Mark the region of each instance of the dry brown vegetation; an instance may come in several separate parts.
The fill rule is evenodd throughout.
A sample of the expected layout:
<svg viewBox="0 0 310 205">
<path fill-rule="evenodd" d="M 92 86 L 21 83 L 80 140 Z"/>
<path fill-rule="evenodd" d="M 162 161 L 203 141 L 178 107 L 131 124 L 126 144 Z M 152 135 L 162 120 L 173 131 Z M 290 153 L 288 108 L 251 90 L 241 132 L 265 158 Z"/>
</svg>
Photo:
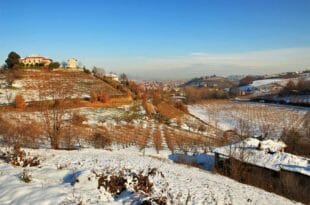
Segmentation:
<svg viewBox="0 0 310 205">
<path fill-rule="evenodd" d="M 24 109 L 26 106 L 25 100 L 24 100 L 23 96 L 18 94 L 18 95 L 15 96 L 15 107 L 21 110 L 25 110 Z"/>
<path fill-rule="evenodd" d="M 83 125 L 82 122 L 83 117 L 79 117 L 77 114 L 73 113 L 68 120 L 58 119 L 60 115 L 59 113 L 52 117 L 53 114 L 51 112 L 47 115 L 42 114 L 37 116 L 38 118 L 37 120 L 24 118 L 23 120 L 16 119 L 0 118 L 0 126 L 1 144 L 5 146 L 11 147 L 18 146 L 32 148 L 38 148 L 44 146 L 49 143 L 52 148 L 57 149 L 74 149 L 80 146 L 80 140 L 89 138 L 87 137 L 92 134 L 92 130 L 87 126 Z"/>
<path fill-rule="evenodd" d="M 19 145 L 15 145 L 12 149 L 8 151 L 3 153 L 0 155 L 0 159 L 4 160 L 7 163 L 9 163 L 15 166 L 19 166 L 26 167 L 30 166 L 31 167 L 40 165 L 40 159 L 39 161 L 38 157 L 27 157 L 25 151 L 21 150 Z"/>
<path fill-rule="evenodd" d="M 90 95 L 90 101 L 93 102 L 99 102 L 104 103 L 108 102 L 110 98 L 109 95 L 108 96 L 105 92 L 101 91 L 97 91 L 99 92 L 92 91 Z"/>
<path fill-rule="evenodd" d="M 184 114 L 184 112 L 180 110 L 166 102 L 162 102 L 160 103 L 155 107 L 157 107 L 157 111 L 164 116 L 170 119 L 173 118 L 178 118 L 183 116 Z"/>
<path fill-rule="evenodd" d="M 229 98 L 229 94 L 220 89 L 216 89 L 205 87 L 198 87 L 188 86 L 184 88 L 184 90 L 186 94 L 186 99 L 188 103 L 195 103 L 203 100 L 210 99 L 227 99 Z"/>
<path fill-rule="evenodd" d="M 226 100 L 209 100 L 202 103 L 205 107 L 208 112 L 209 121 L 213 121 L 215 124 L 219 123 L 222 119 L 229 120 L 237 124 L 237 129 L 240 128 L 247 131 L 248 136 L 253 136 L 253 133 L 259 131 L 264 138 L 273 137 L 278 137 L 284 128 L 287 129 L 293 128 L 298 129 L 303 128 L 303 125 L 305 113 L 295 109 L 289 109 L 285 107 L 279 107 L 271 105 L 260 104 L 256 103 L 248 103 L 234 102 Z"/>
<path fill-rule="evenodd" d="M 15 120 L 6 119 L 2 117 L 0 117 L 0 134 L 2 137 L 2 144 L 6 145 L 10 147 L 19 146 L 34 148 L 40 147 L 39 146 L 39 144 L 43 137 L 44 132 L 42 128 L 42 125 L 39 124 L 34 121 L 26 121 L 28 122 Z"/>
<path fill-rule="evenodd" d="M 147 172 L 145 173 L 141 171 L 137 173 L 129 169 L 124 168 L 118 172 L 108 170 L 104 170 L 99 173 L 93 170 L 93 172 L 98 180 L 98 189 L 104 188 L 107 191 L 115 198 L 119 197 L 123 192 L 132 192 L 136 193 L 139 197 L 135 201 L 135 203 L 140 204 L 154 204 L 152 203 L 163 205 L 167 204 L 167 196 L 164 196 L 166 190 L 161 190 L 162 196 L 155 196 L 157 197 L 152 196 L 154 189 L 154 185 L 151 179 L 153 177 L 159 177 L 164 178 L 163 173 L 158 171 L 156 168 L 148 168 Z"/>
<path fill-rule="evenodd" d="M 310 80 L 308 79 L 299 79 L 297 83 L 294 83 L 294 82 L 290 80 L 285 87 L 283 87 L 279 94 L 282 96 L 288 95 L 291 94 L 297 94 L 295 93 L 305 94 L 310 93 Z"/>
<path fill-rule="evenodd" d="M 287 147 L 285 150 L 285 151 L 293 154 L 300 155 L 308 157 L 310 157 L 310 138 L 309 134 L 307 130 L 305 131 L 292 128 L 290 129 L 284 129 L 281 136 L 281 140 L 283 140 L 287 146 Z M 308 129 L 310 128 L 306 127 L 304 128 Z"/>
<path fill-rule="evenodd" d="M 162 148 L 162 142 L 163 144 L 162 138 L 161 129 L 162 128 L 158 127 L 157 128 L 153 134 L 153 141 L 155 148 L 157 152 L 158 154 L 159 152 Z"/>
<path fill-rule="evenodd" d="M 83 72 L 78 72 L 56 71 L 37 71 L 39 72 L 31 71 L 25 71 L 22 73 L 23 81 L 25 85 L 26 90 L 35 91 L 38 87 L 38 83 L 42 85 L 42 82 L 46 84 L 52 84 L 56 83 L 60 84 L 64 86 L 70 87 L 71 90 L 75 95 L 80 96 L 84 94 L 88 94 L 92 91 L 102 91 L 111 96 L 116 96 L 123 95 L 123 93 L 107 83 L 103 81 Z M 39 89 L 42 89 L 40 90 L 44 91 L 44 87 Z"/>
<path fill-rule="evenodd" d="M 222 138 L 220 136 L 219 138 L 207 137 L 197 134 L 174 128 L 168 126 L 163 124 L 154 126 L 155 125 L 151 123 L 144 125 L 140 124 L 114 125 L 108 125 L 104 127 L 100 126 L 93 129 L 93 135 L 88 139 L 94 143 L 95 147 L 100 148 L 105 148 L 109 147 L 112 143 L 120 145 L 125 148 L 126 147 L 134 145 L 139 147 L 140 151 L 144 151 L 145 147 L 153 147 L 158 152 L 163 149 L 167 147 L 173 152 L 177 150 L 181 151 L 185 153 L 190 152 L 196 152 L 199 150 L 210 151 L 211 147 L 223 144 Z"/>
</svg>

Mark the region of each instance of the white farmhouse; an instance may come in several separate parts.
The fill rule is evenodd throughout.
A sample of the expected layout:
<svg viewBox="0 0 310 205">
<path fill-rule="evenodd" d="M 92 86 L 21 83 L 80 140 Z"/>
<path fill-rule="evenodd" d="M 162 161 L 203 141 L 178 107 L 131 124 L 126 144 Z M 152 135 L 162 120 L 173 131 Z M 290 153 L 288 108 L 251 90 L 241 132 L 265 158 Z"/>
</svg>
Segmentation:
<svg viewBox="0 0 310 205">
<path fill-rule="evenodd" d="M 20 61 L 22 63 L 27 67 L 29 66 L 29 67 L 37 65 L 41 65 L 48 66 L 52 61 L 52 60 L 46 57 L 45 57 L 38 55 L 31 55 L 24 58 L 21 58 Z"/>
<path fill-rule="evenodd" d="M 68 59 L 67 64 L 67 68 L 69 68 L 74 69 L 78 67 L 78 63 L 77 59 L 73 58 L 69 58 L 71 59 Z"/>
<path fill-rule="evenodd" d="M 115 81 L 119 81 L 118 75 L 113 73 L 106 73 L 104 76 L 107 78 L 109 78 Z"/>
</svg>

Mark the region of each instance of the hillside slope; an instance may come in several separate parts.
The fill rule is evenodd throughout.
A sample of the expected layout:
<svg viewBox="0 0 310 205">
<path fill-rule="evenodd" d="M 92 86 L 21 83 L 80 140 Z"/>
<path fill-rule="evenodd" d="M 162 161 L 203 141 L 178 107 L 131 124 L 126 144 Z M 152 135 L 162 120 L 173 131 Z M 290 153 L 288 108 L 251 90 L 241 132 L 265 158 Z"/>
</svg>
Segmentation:
<svg viewBox="0 0 310 205">
<path fill-rule="evenodd" d="M 73 98 L 81 98 L 86 97 L 90 95 L 91 91 L 102 91 L 109 95 L 115 96 L 119 96 L 123 95 L 121 92 L 105 82 L 96 78 L 93 76 L 80 71 L 75 72 L 59 71 L 48 72 L 40 71 L 22 71 L 22 78 L 14 81 L 13 88 L 8 89 L 0 88 L 0 104 L 8 102 L 7 94 L 11 95 L 10 101 L 14 100 L 16 94 L 22 94 L 26 101 L 35 101 L 39 100 L 39 92 L 43 93 L 49 89 L 52 85 L 59 86 L 61 90 L 68 89 L 68 97 Z"/>
<path fill-rule="evenodd" d="M 294 202 L 277 195 L 246 185 L 237 182 L 222 176 L 196 168 L 191 168 L 185 165 L 175 164 L 169 160 L 161 159 L 157 157 L 144 156 L 135 147 L 110 151 L 104 150 L 88 149 L 77 151 L 35 150 L 25 150 L 34 156 L 38 156 L 41 161 L 40 168 L 36 167 L 32 167 L 26 168 L 31 175 L 31 182 L 25 183 L 19 179 L 24 168 L 11 166 L 0 160 L 0 203 L 4 205 L 9 204 L 77 204 L 131 204 L 137 201 L 144 194 L 132 192 L 134 190 L 127 190 L 117 197 L 114 197 L 102 187 L 98 190 L 98 178 L 95 173 L 101 173 L 107 171 L 111 173 L 115 173 L 122 170 L 125 172 L 131 170 L 136 173 L 142 172 L 148 172 L 149 168 L 155 168 L 159 171 L 150 177 L 153 184 L 153 190 L 149 197 L 167 196 L 168 200 L 168 204 L 172 204 L 170 200 L 171 198 L 174 204 L 219 204 L 264 204 L 268 205 L 277 204 L 294 204 Z"/>
</svg>

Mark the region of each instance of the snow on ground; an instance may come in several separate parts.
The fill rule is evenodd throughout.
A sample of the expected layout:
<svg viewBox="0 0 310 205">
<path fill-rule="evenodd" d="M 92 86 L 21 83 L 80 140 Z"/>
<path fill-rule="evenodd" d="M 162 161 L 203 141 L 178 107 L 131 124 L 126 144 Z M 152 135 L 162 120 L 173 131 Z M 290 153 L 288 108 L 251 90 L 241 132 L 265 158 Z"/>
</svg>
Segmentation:
<svg viewBox="0 0 310 205">
<path fill-rule="evenodd" d="M 136 171 L 145 170 L 149 167 L 156 168 L 163 173 L 164 177 L 154 176 L 152 179 L 155 189 L 154 194 L 159 194 L 163 189 L 163 195 L 170 193 L 173 195 L 175 203 L 184 204 L 188 199 L 190 204 L 266 204 L 270 205 L 275 204 L 293 204 L 295 203 L 280 196 L 276 195 L 254 187 L 242 184 L 225 177 L 201 169 L 185 166 L 187 165 L 176 164 L 169 160 L 154 157 L 145 155 L 144 157 L 135 147 L 130 147 L 126 149 L 115 149 L 112 151 L 93 149 L 85 149 L 77 151 L 67 151 L 44 149 L 35 150 L 27 149 L 26 152 L 33 156 L 38 156 L 41 160 L 41 165 L 38 167 L 31 167 L 27 168 L 32 177 L 32 181 L 29 183 L 22 182 L 19 177 L 23 169 L 20 167 L 14 167 L 0 160 L 0 204 L 4 205 L 13 204 L 29 204 L 33 205 L 38 204 L 76 204 L 82 201 L 85 204 L 131 204 L 133 199 L 131 193 L 126 193 L 122 195 L 116 200 L 103 189 L 97 190 L 98 182 L 92 171 L 93 169 L 100 174 L 100 170 L 110 170 L 117 171 L 123 168 L 131 169 Z M 73 185 L 70 184 L 77 179 L 79 180 Z"/>
<path fill-rule="evenodd" d="M 290 80 L 292 79 L 288 79 L 274 78 L 276 79 L 272 79 L 256 80 L 251 83 L 253 84 L 249 84 L 254 87 L 258 87 L 270 84 L 275 83 L 285 86 L 289 80 Z"/>
<path fill-rule="evenodd" d="M 236 129 L 238 131 L 240 120 L 244 121 L 248 123 L 250 128 L 250 134 L 253 136 L 257 136 L 265 134 L 272 138 L 278 138 L 282 132 L 283 128 L 288 128 L 292 127 L 297 128 L 302 128 L 303 124 L 303 118 L 306 113 L 310 110 L 307 108 L 295 107 L 256 103 L 242 102 L 230 102 L 228 101 L 225 103 L 200 104 L 190 105 L 189 104 L 188 109 L 190 113 L 203 121 L 220 129 L 225 130 L 232 130 Z"/>
<path fill-rule="evenodd" d="M 5 87 L 1 88 L 0 86 L 0 104 L 5 104 L 12 103 L 14 100 L 16 95 L 18 94 L 22 95 L 26 102 L 31 101 L 35 101 L 39 100 L 39 92 L 35 90 L 25 89 L 25 84 L 28 82 L 25 80 L 15 80 L 11 87 Z"/>
<path fill-rule="evenodd" d="M 290 79 L 281 79 L 277 78 L 279 79 L 272 79 L 256 80 L 252 82 L 253 83 L 247 85 L 241 86 L 238 88 L 241 90 L 247 91 L 255 89 L 263 89 L 264 87 L 268 88 L 267 87 L 273 84 L 276 84 L 281 86 L 285 86 Z"/>
<path fill-rule="evenodd" d="M 279 142 L 275 142 L 270 140 L 265 141 L 261 141 L 251 138 L 249 138 L 241 142 L 231 145 L 229 145 L 215 149 L 214 152 L 227 156 L 233 156 L 238 159 L 242 156 L 242 159 L 248 163 L 274 170 L 279 172 L 281 168 L 282 169 L 301 173 L 305 175 L 310 176 L 310 159 L 303 157 L 283 152 L 277 152 L 279 147 L 283 147 L 283 143 Z M 275 152 L 276 153 L 268 153 L 267 150 Z M 262 146 L 258 149 L 260 142 Z"/>
</svg>

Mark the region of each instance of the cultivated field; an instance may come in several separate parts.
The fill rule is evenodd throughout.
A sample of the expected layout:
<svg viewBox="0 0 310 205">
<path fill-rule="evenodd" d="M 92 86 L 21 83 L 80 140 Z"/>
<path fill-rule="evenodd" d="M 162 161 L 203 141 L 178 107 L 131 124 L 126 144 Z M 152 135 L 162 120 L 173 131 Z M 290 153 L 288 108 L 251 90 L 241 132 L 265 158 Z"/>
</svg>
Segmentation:
<svg viewBox="0 0 310 205">
<path fill-rule="evenodd" d="M 65 97 L 74 98 L 82 98 L 89 97 L 92 91 L 101 91 L 111 96 L 120 96 L 124 95 L 124 94 L 110 85 L 98 79 L 91 75 L 85 73 L 81 71 L 72 72 L 66 71 L 55 71 L 51 72 L 43 71 L 22 71 L 20 79 L 14 81 L 12 87 L 8 88 L 0 88 L 0 104 L 5 104 L 9 102 L 13 102 L 15 98 L 16 94 L 22 95 L 26 101 L 36 101 L 40 100 L 40 94 L 48 91 L 53 86 L 59 86 L 59 89 L 65 93 L 67 93 Z"/>
<path fill-rule="evenodd" d="M 235 129 L 239 132 L 248 132 L 249 136 L 256 136 L 263 135 L 272 138 L 278 138 L 285 127 L 286 129 L 293 128 L 297 129 L 302 128 L 305 114 L 310 110 L 306 108 L 273 105 L 269 104 L 225 101 L 223 101 L 207 101 L 203 103 L 194 105 L 189 105 L 188 107 L 191 114 L 212 125 L 223 130 L 233 130 Z"/>
</svg>

